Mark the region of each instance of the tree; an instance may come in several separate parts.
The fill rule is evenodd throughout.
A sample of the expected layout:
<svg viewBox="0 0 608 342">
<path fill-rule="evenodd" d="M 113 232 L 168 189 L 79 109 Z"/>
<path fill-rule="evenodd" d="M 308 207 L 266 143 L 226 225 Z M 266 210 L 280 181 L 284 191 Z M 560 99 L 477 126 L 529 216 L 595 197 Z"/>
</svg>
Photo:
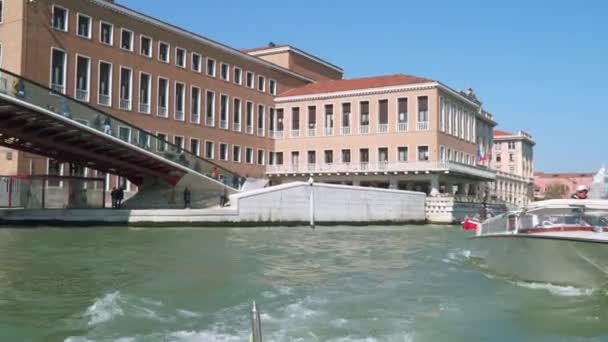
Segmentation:
<svg viewBox="0 0 608 342">
<path fill-rule="evenodd" d="M 544 195 L 544 199 L 559 199 L 567 197 L 568 188 L 563 184 L 557 183 L 553 183 L 549 185 L 546 188 Z"/>
</svg>

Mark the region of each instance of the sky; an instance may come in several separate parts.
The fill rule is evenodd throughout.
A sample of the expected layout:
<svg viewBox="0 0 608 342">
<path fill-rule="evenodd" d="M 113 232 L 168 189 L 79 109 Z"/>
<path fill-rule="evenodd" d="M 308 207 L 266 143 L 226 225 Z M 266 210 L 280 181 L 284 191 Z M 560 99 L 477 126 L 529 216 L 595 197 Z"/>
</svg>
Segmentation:
<svg viewBox="0 0 608 342">
<path fill-rule="evenodd" d="M 122 4 L 236 48 L 246 48 L 266 45 L 270 42 L 292 45 L 342 67 L 346 78 L 402 73 L 435 79 L 457 90 L 472 87 L 486 110 L 493 114 L 500 129 L 510 131 L 524 130 L 532 134 L 535 140 L 535 170 L 547 172 L 588 172 L 597 170 L 608 158 L 608 1 L 542 1 L 532 0 L 488 1 L 472 0 L 468 1 L 338 0 L 279 1 L 135 0 L 116 0 Z"/>
</svg>

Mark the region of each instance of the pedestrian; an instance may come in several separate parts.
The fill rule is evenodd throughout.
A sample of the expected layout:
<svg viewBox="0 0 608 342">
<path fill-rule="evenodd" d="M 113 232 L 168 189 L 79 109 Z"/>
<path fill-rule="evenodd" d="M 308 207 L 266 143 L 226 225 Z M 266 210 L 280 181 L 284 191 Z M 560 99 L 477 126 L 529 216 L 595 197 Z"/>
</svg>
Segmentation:
<svg viewBox="0 0 608 342">
<path fill-rule="evenodd" d="M 119 187 L 117 191 L 117 208 L 120 209 L 122 205 L 122 202 L 124 198 L 124 191 L 123 187 Z"/>
<path fill-rule="evenodd" d="M 240 183 L 240 177 L 236 176 L 234 176 L 232 180 L 232 187 L 236 189 L 239 189 Z"/>
<path fill-rule="evenodd" d="M 245 183 L 247 178 L 249 177 L 246 174 L 245 177 L 241 177 L 240 180 L 240 184 L 239 189 L 243 189 Z"/>
<path fill-rule="evenodd" d="M 184 198 L 184 204 L 186 209 L 190 209 L 191 205 L 191 194 L 190 190 L 186 187 L 183 194 Z"/>
<path fill-rule="evenodd" d="M 106 116 L 105 120 L 104 121 L 104 133 L 110 135 L 112 135 L 111 121 L 110 117 Z"/>
<path fill-rule="evenodd" d="M 229 200 L 228 199 L 228 190 L 227 186 L 224 186 L 223 191 L 222 198 L 222 202 L 221 206 L 223 207 L 226 206 Z"/>
<path fill-rule="evenodd" d="M 216 166 L 214 166 L 213 171 L 213 175 L 215 179 L 219 179 L 220 175 L 219 170 Z"/>
<path fill-rule="evenodd" d="M 111 196 L 111 204 L 113 209 L 116 209 L 117 207 L 117 190 L 114 186 L 110 194 Z"/>
</svg>

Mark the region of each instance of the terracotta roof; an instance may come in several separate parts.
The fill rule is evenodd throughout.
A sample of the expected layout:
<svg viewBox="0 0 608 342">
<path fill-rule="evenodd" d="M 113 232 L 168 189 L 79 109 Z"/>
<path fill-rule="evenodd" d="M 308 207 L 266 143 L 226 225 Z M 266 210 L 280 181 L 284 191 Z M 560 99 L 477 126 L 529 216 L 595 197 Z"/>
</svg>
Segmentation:
<svg viewBox="0 0 608 342">
<path fill-rule="evenodd" d="M 572 172 L 568 173 L 552 173 L 538 172 L 534 172 L 534 176 L 536 177 L 543 178 L 579 178 L 583 177 L 583 178 L 587 177 L 592 178 L 595 174 L 593 173 L 589 173 L 585 172 L 577 173 Z"/>
<path fill-rule="evenodd" d="M 511 133 L 506 131 L 498 130 L 494 130 L 493 133 L 494 136 L 509 136 L 514 135 Z"/>
<path fill-rule="evenodd" d="M 282 44 L 280 45 L 270 46 L 268 45 L 254 48 L 250 48 L 240 49 L 240 51 L 244 53 L 248 53 L 257 51 L 261 51 L 271 49 L 287 47 L 290 45 Z"/>
<path fill-rule="evenodd" d="M 291 89 L 279 95 L 282 97 L 289 96 L 294 96 L 345 91 L 362 89 L 377 88 L 390 86 L 405 85 L 423 83 L 434 82 L 433 80 L 419 77 L 402 74 L 396 74 L 392 75 L 388 75 L 371 77 L 345 80 L 331 80 L 314 83 L 298 88 Z"/>
</svg>

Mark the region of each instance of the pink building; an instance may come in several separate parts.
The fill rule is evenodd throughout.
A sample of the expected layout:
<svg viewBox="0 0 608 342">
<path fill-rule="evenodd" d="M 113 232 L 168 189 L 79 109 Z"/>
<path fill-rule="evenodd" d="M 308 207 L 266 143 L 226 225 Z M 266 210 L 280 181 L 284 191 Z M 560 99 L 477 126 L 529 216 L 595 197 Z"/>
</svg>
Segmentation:
<svg viewBox="0 0 608 342">
<path fill-rule="evenodd" d="M 557 184 L 564 186 L 565 192 L 563 198 L 567 198 L 573 194 L 579 185 L 583 185 L 590 186 L 593 180 L 594 173 L 554 173 L 534 172 L 534 181 L 535 197 L 542 200 L 545 196 L 545 192 L 550 185 Z"/>
</svg>

